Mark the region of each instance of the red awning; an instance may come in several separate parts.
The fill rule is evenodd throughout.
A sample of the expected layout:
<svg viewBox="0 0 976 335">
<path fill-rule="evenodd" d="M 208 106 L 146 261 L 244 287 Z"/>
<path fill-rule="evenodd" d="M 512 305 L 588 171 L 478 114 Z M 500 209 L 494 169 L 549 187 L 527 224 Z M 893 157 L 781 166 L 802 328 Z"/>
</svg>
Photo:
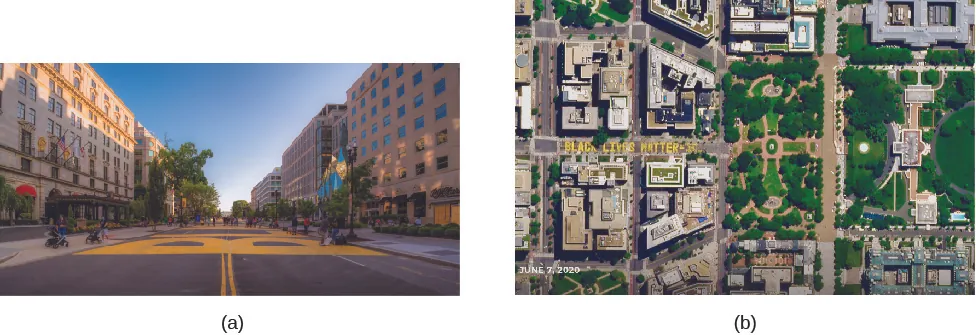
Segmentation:
<svg viewBox="0 0 976 335">
<path fill-rule="evenodd" d="M 22 195 L 28 195 L 34 197 L 36 197 L 36 190 L 32 186 L 24 184 L 25 185 L 18 186 L 15 190 L 17 194 Z"/>
</svg>

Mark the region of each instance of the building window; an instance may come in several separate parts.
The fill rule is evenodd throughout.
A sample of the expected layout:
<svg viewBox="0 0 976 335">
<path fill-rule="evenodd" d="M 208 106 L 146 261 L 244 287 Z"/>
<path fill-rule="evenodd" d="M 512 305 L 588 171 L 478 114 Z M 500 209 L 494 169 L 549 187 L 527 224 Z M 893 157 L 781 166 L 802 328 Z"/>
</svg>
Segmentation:
<svg viewBox="0 0 976 335">
<path fill-rule="evenodd" d="M 372 151 L 374 151 L 375 152 L 378 148 L 378 141 L 374 140 L 371 144 Z"/>
<path fill-rule="evenodd" d="M 392 178 L 391 177 L 391 173 L 388 172 L 383 174 L 383 182 L 391 182 Z"/>
<path fill-rule="evenodd" d="M 389 126 L 391 122 L 391 119 L 390 115 L 388 115 L 383 117 L 383 123 L 384 127 Z"/>
<path fill-rule="evenodd" d="M 22 103 L 18 102 L 18 113 L 17 115 L 19 119 L 25 119 L 26 113 L 26 106 Z"/>
<path fill-rule="evenodd" d="M 391 155 L 388 153 L 383 154 L 384 164 L 389 164 L 391 161 Z"/>
<path fill-rule="evenodd" d="M 374 134 L 377 133 L 378 130 L 377 123 L 373 123 L 371 127 L 372 132 L 370 133 Z"/>
<path fill-rule="evenodd" d="M 425 150 L 425 142 L 424 138 L 419 138 L 415 143 L 415 148 L 417 152 L 421 152 L 421 151 Z"/>
<path fill-rule="evenodd" d="M 351 116 L 355 116 L 357 112 L 356 107 L 353 106 L 352 109 L 351 114 L 353 115 Z"/>
<path fill-rule="evenodd" d="M 371 99 L 375 99 L 376 97 L 376 89 L 375 87 L 371 89 Z"/>
<path fill-rule="evenodd" d="M 366 121 L 366 116 L 364 113 L 361 117 L 361 123 L 365 125 Z"/>
<path fill-rule="evenodd" d="M 398 129 L 398 138 L 402 138 L 406 136 L 406 130 L 405 126 L 400 126 Z"/>
<path fill-rule="evenodd" d="M 398 98 L 404 95 L 405 92 L 403 84 L 401 84 L 397 89 L 397 96 Z"/>
<path fill-rule="evenodd" d="M 419 95 L 414 98 L 414 107 L 417 108 L 421 107 L 423 105 L 424 101 L 423 93 L 420 93 Z"/>
<path fill-rule="evenodd" d="M 399 78 L 401 77 L 404 71 L 403 66 L 404 65 L 401 65 L 397 67 L 396 72 L 396 77 Z"/>
<path fill-rule="evenodd" d="M 360 107 L 365 108 L 365 98 L 361 98 L 360 103 Z"/>
<path fill-rule="evenodd" d="M 50 93 L 53 94 L 56 92 L 56 86 L 53 79 L 49 79 L 49 85 Z"/>
<path fill-rule="evenodd" d="M 74 70 L 80 72 L 81 70 L 80 66 L 76 63 L 74 65 Z"/>
<path fill-rule="evenodd" d="M 359 91 L 361 92 L 365 90 L 365 82 L 361 82 L 360 89 Z"/>
<path fill-rule="evenodd" d="M 387 77 L 388 78 L 384 78 L 382 82 L 382 88 L 384 89 L 388 88 L 389 84 L 389 78 Z"/>
<path fill-rule="evenodd" d="M 37 78 L 37 69 L 35 65 L 31 65 L 30 68 L 30 73 L 32 77 Z"/>
<path fill-rule="evenodd" d="M 416 86 L 421 83 L 423 79 L 422 72 L 423 71 L 418 71 L 413 77 L 413 85 Z"/>
<path fill-rule="evenodd" d="M 406 178 L 407 174 L 406 169 L 402 167 L 398 167 L 400 168 L 397 168 L 397 174 L 399 179 L 403 179 Z"/>
<path fill-rule="evenodd" d="M 33 109 L 29 109 L 27 116 L 27 121 L 31 123 L 36 125 L 36 111 Z"/>
<path fill-rule="evenodd" d="M 356 130 L 357 126 L 356 120 L 355 122 L 354 120 L 351 124 L 351 128 L 352 130 Z"/>
<path fill-rule="evenodd" d="M 361 134 L 361 138 L 365 140 L 365 139 L 367 135 L 367 134 L 366 130 L 362 130 Z"/>
<path fill-rule="evenodd" d="M 398 159 L 402 158 L 406 156 L 406 148 L 404 147 L 398 147 Z"/>
<path fill-rule="evenodd" d="M 389 66 L 388 63 L 382 63 L 381 66 L 381 71 L 384 70 L 386 70 L 388 67 Z"/>
<path fill-rule="evenodd" d="M 398 118 L 402 118 L 405 114 L 405 105 L 400 105 L 402 106 L 398 107 L 397 112 Z"/>
<path fill-rule="evenodd" d="M 59 179 L 59 168 L 57 167 L 53 167 L 52 165 L 50 173 L 51 178 L 58 179 Z"/>
<path fill-rule="evenodd" d="M 61 124 L 55 124 L 55 135 L 59 136 L 63 136 L 62 127 L 59 125 Z"/>
<path fill-rule="evenodd" d="M 389 134 L 385 135 L 384 136 L 383 141 L 385 146 L 389 144 L 391 140 L 391 138 Z"/>
<path fill-rule="evenodd" d="M 76 89 L 80 89 L 80 79 L 78 77 L 74 77 L 73 84 L 73 85 Z"/>
<path fill-rule="evenodd" d="M 353 91 L 352 94 L 352 100 L 356 100 L 357 96 L 357 92 L 355 91 Z"/>
<path fill-rule="evenodd" d="M 374 70 L 371 74 L 370 79 L 372 81 L 374 81 L 376 77 L 376 73 Z"/>
<path fill-rule="evenodd" d="M 448 134 L 447 129 L 443 129 L 445 130 L 439 131 L 436 135 L 436 144 L 439 145 L 448 142 Z"/>
<path fill-rule="evenodd" d="M 54 63 L 53 65 L 55 70 L 60 73 L 61 71 L 61 64 L 59 63 Z"/>
<path fill-rule="evenodd" d="M 448 156 L 440 156 L 442 157 L 437 157 L 437 170 L 439 170 L 444 169 L 448 167 Z"/>
<path fill-rule="evenodd" d="M 376 116 L 377 112 L 377 107 L 375 106 L 373 106 L 371 110 L 371 116 Z"/>
<path fill-rule="evenodd" d="M 442 105 L 436 108 L 435 109 L 435 120 L 439 120 L 447 116 L 447 111 L 446 104 L 442 104 Z"/>
<path fill-rule="evenodd" d="M 421 162 L 421 163 L 416 164 L 415 173 L 417 176 L 424 174 L 425 170 L 425 162 Z"/>
<path fill-rule="evenodd" d="M 22 94 L 22 95 L 26 95 L 27 91 L 27 83 L 26 78 L 25 78 L 21 76 L 18 80 L 18 92 Z"/>
<path fill-rule="evenodd" d="M 421 116 L 415 119 L 415 130 L 418 130 L 423 128 L 424 126 L 424 116 Z"/>
<path fill-rule="evenodd" d="M 21 170 L 27 172 L 31 172 L 31 160 L 25 158 L 21 158 Z"/>
<path fill-rule="evenodd" d="M 47 127 L 47 132 L 49 133 L 53 133 L 54 131 L 54 124 L 53 120 L 49 119 L 48 118 Z"/>
<path fill-rule="evenodd" d="M 382 106 L 383 108 L 387 108 L 390 104 L 390 99 L 387 95 L 387 97 L 384 97 L 382 101 Z"/>
<path fill-rule="evenodd" d="M 55 114 L 59 117 L 63 117 L 63 105 L 59 102 L 55 102 Z"/>
<path fill-rule="evenodd" d="M 37 86 L 32 83 L 29 86 L 29 90 L 28 94 L 29 98 L 33 101 L 36 101 L 37 97 L 37 92 L 36 87 Z"/>
<path fill-rule="evenodd" d="M 89 180 L 89 184 L 90 188 L 95 188 L 95 182 L 94 178 L 90 178 Z"/>
<path fill-rule="evenodd" d="M 443 78 L 434 84 L 434 90 L 435 96 L 437 96 L 443 92 L 445 90 L 446 86 L 446 80 L 447 79 Z"/>
<path fill-rule="evenodd" d="M 443 67 L 444 63 L 433 63 L 432 66 L 433 71 L 435 71 L 442 67 Z"/>
<path fill-rule="evenodd" d="M 49 112 L 54 112 L 55 108 L 54 109 L 55 104 L 55 101 L 52 96 L 51 98 L 49 95 L 48 108 Z"/>
</svg>

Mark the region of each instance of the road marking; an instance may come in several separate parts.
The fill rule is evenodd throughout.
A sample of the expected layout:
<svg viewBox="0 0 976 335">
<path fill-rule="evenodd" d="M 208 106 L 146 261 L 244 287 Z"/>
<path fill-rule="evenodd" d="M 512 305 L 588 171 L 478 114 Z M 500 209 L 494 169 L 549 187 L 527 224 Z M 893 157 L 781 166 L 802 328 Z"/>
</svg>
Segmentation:
<svg viewBox="0 0 976 335">
<path fill-rule="evenodd" d="M 420 272 L 416 270 L 410 269 L 406 267 L 402 266 L 398 266 L 398 268 L 414 273 L 419 275 L 423 276 L 423 273 Z"/>
<path fill-rule="evenodd" d="M 232 255 L 228 253 L 227 256 L 228 277 L 227 279 L 229 283 L 230 291 L 230 295 L 234 296 L 238 295 L 237 292 L 236 285 L 234 279 L 234 275 L 232 259 Z"/>
<path fill-rule="evenodd" d="M 366 266 L 362 264 L 351 260 L 342 256 L 336 255 L 335 256 L 337 257 L 353 263 L 359 265 L 363 267 L 365 267 Z"/>
<path fill-rule="evenodd" d="M 221 296 L 226 296 L 226 261 L 224 255 L 225 254 L 221 254 Z"/>
</svg>

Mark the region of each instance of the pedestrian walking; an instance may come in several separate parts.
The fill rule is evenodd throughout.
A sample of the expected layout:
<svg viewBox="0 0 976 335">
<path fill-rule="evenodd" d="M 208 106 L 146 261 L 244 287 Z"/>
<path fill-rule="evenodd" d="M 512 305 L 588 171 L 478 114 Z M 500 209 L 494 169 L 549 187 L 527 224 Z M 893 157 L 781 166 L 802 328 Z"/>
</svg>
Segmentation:
<svg viewBox="0 0 976 335">
<path fill-rule="evenodd" d="M 420 217 L 416 217 L 415 221 L 415 225 L 417 226 L 421 226 L 422 225 L 422 221 L 421 221 Z"/>
<path fill-rule="evenodd" d="M 310 223 L 309 218 L 305 217 L 303 222 L 304 228 L 304 235 L 308 235 L 308 232 Z"/>
<path fill-rule="evenodd" d="M 107 225 L 107 220 L 105 216 L 103 216 L 100 222 L 99 227 L 101 233 L 101 237 L 104 241 L 108 239 L 108 233 L 107 235 L 108 230 Z"/>
<path fill-rule="evenodd" d="M 295 217 L 293 214 L 292 223 L 292 235 L 297 235 L 298 224 L 298 220 L 296 215 Z"/>
</svg>

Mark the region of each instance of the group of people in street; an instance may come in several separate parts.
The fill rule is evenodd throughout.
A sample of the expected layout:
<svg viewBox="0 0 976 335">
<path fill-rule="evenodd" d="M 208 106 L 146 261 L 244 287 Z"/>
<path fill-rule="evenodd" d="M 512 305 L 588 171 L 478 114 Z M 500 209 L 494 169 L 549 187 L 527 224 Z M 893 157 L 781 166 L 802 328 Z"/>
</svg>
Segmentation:
<svg viewBox="0 0 976 335">
<path fill-rule="evenodd" d="M 59 235 L 63 239 L 67 237 L 69 225 L 67 220 L 64 215 L 58 215 L 58 219 L 54 223 Z M 99 234 L 101 239 L 108 239 L 108 220 L 104 215 L 99 222 L 98 227 Z"/>
</svg>

